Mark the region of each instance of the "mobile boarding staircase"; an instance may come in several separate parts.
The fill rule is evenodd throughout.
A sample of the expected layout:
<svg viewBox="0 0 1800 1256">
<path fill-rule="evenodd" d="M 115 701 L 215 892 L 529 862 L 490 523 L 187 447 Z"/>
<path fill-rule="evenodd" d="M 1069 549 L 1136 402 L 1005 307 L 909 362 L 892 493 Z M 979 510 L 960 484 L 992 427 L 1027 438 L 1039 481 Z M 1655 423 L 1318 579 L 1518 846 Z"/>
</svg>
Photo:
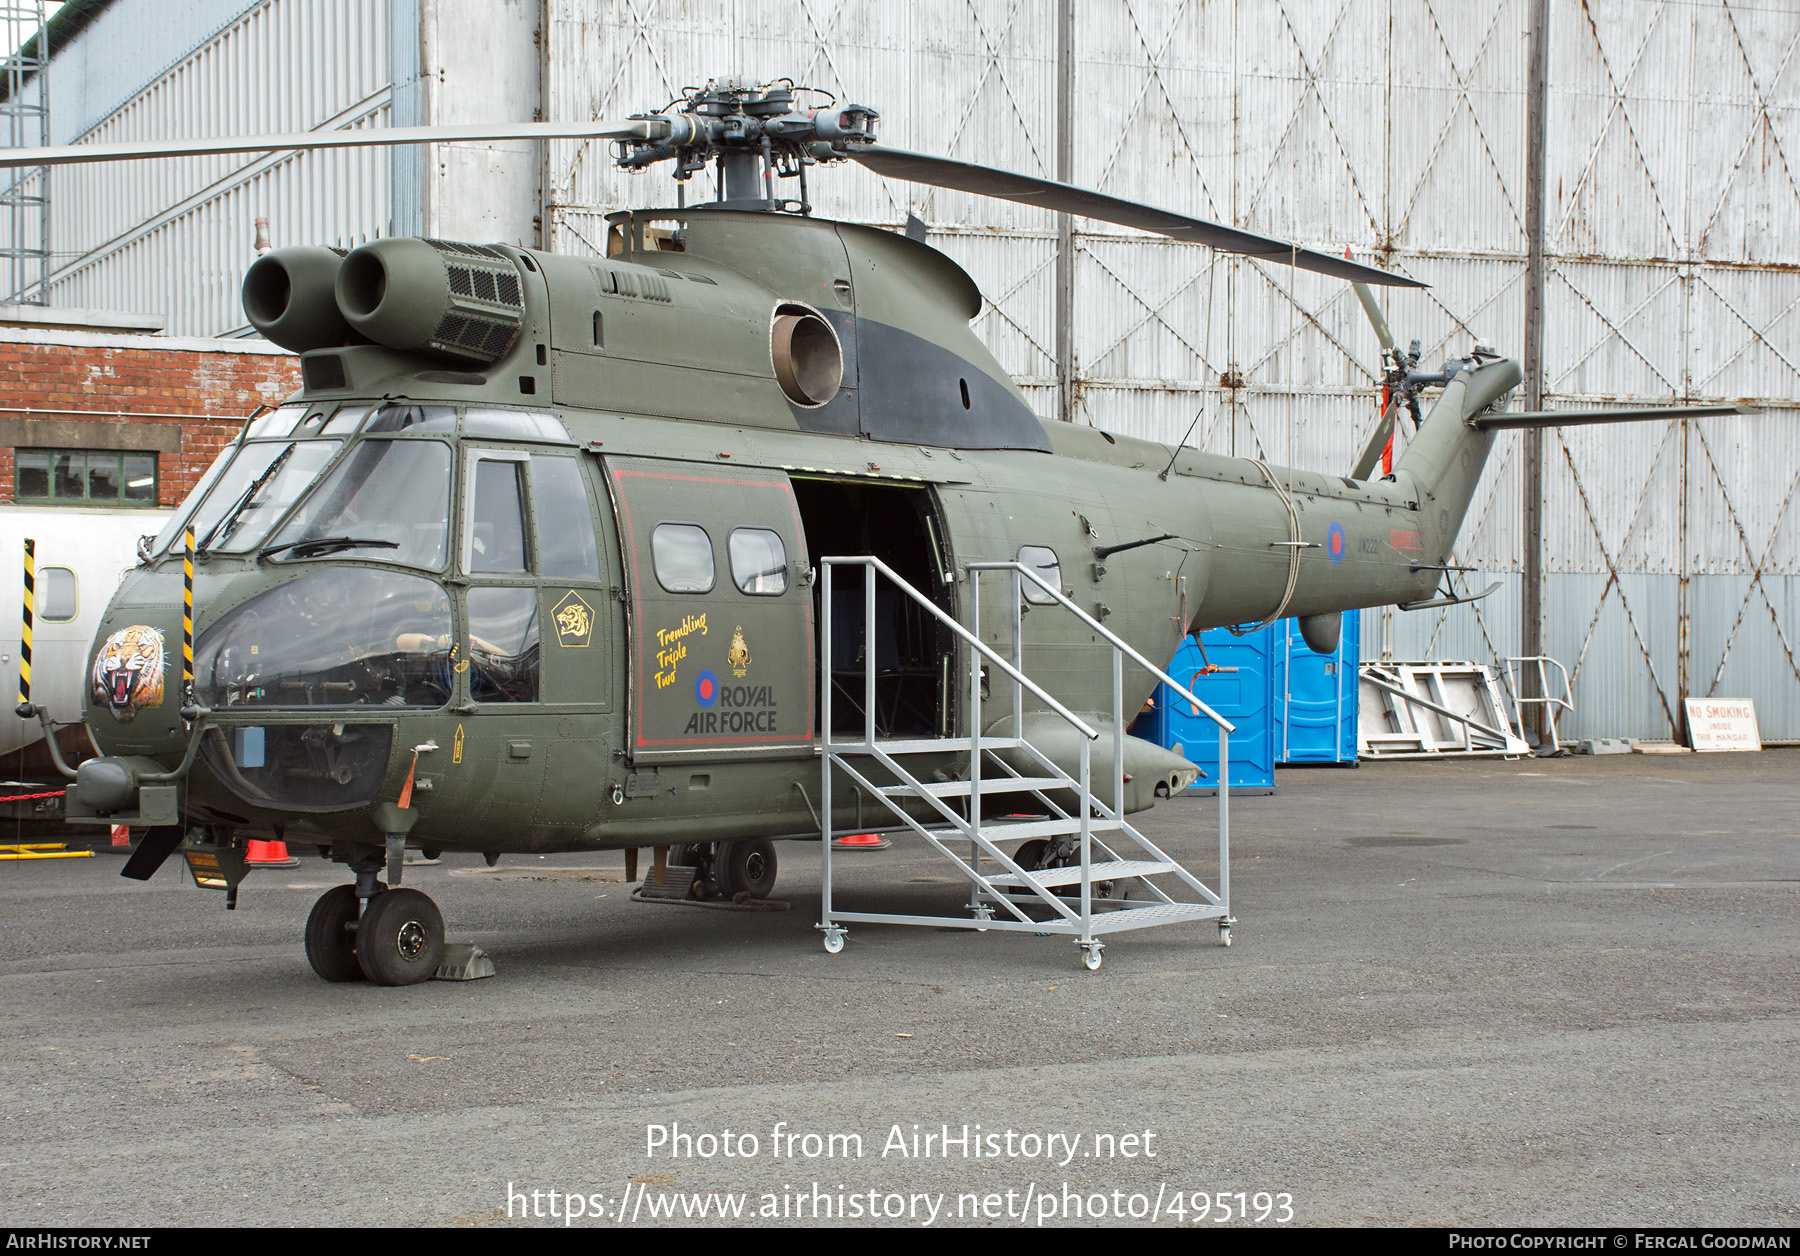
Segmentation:
<svg viewBox="0 0 1800 1256">
<path fill-rule="evenodd" d="M 1228 739 L 1233 726 L 1025 565 L 1013 561 L 969 565 L 969 624 L 980 626 L 980 589 L 984 575 L 1011 573 L 1011 659 L 1002 657 L 875 557 L 823 558 L 822 741 L 822 931 L 827 952 L 840 953 L 850 922 L 1020 931 L 1075 938 L 1089 971 L 1101 967 L 1104 934 L 1195 920 L 1217 920 L 1221 944 L 1231 944 L 1229 877 Z M 1124 819 L 1124 760 L 1123 663 L 1128 656 L 1219 726 L 1218 891 L 1211 890 Z M 967 916 L 939 917 L 836 910 L 833 897 L 833 778 L 840 771 L 956 866 L 971 885 Z M 879 575 L 964 641 L 969 653 L 967 736 L 877 739 L 876 731 L 876 582 Z M 1053 602 L 1071 613 L 1112 649 L 1112 761 L 1110 803 L 1092 789 L 1091 750 L 1102 734 L 1025 675 L 1022 630 L 1025 581 L 1032 581 L 1035 610 L 1048 613 Z M 832 732 L 832 567 L 863 567 L 863 732 L 860 739 L 838 741 Z M 1078 735 L 1079 767 L 1075 776 L 1057 765 L 1025 737 L 1024 695 L 1028 691 Z M 1010 736 L 983 736 L 983 662 L 1012 680 Z M 901 760 L 918 755 L 967 758 L 967 780 L 922 781 Z M 983 819 L 983 799 L 1007 794 L 1048 819 Z M 1017 842 L 1044 839 L 1053 867 L 1027 868 L 1015 861 Z M 1130 878 L 1142 886 L 1148 898 L 1117 897 L 1108 887 Z M 1192 896 L 1178 900 L 1150 878 L 1171 874 Z M 1037 767 L 1041 775 L 1024 775 L 999 755 L 1004 750 Z M 921 823 L 906 807 L 923 803 L 934 818 Z M 896 782 L 882 786 L 869 779 L 876 764 Z"/>
</svg>

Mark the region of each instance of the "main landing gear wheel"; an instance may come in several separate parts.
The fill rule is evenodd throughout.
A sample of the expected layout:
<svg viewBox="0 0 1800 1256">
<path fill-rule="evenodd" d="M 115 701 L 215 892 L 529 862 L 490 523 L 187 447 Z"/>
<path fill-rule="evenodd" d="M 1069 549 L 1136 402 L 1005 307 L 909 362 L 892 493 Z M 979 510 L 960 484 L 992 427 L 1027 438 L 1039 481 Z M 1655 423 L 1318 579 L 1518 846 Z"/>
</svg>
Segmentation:
<svg viewBox="0 0 1800 1256">
<path fill-rule="evenodd" d="M 329 890 L 317 900 L 306 922 L 304 938 L 307 959 L 316 973 L 329 982 L 348 982 L 364 980 L 364 974 L 356 953 L 356 927 L 360 905 L 352 885 L 341 885 Z"/>
<path fill-rule="evenodd" d="M 695 872 L 691 891 L 696 899 L 704 900 L 713 893 L 716 876 L 714 869 L 715 847 L 714 843 L 682 843 L 671 847 L 668 859 L 669 865 L 692 868 Z"/>
<path fill-rule="evenodd" d="M 777 872 L 777 857 L 773 843 L 765 839 L 720 842 L 716 845 L 713 863 L 714 878 L 722 897 L 735 900 L 740 893 L 751 899 L 766 899 L 775 887 Z"/>
<path fill-rule="evenodd" d="M 370 899 L 358 926 L 356 954 L 364 974 L 375 984 L 389 986 L 411 985 L 432 978 L 441 963 L 444 949 L 444 926 L 440 911 L 428 896 L 415 890 L 393 888 Z"/>
</svg>

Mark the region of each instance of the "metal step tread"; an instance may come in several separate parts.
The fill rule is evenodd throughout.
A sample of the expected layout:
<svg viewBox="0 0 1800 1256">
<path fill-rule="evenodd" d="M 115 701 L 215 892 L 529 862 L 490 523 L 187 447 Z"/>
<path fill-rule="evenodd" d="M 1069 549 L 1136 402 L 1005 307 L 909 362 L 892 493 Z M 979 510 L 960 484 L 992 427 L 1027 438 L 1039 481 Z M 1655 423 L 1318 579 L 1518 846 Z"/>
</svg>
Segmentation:
<svg viewBox="0 0 1800 1256">
<path fill-rule="evenodd" d="M 1177 865 L 1171 862 L 1119 860 L 1092 864 L 1091 877 L 1094 882 L 1132 877 L 1150 876 L 1175 870 Z M 1002 873 L 984 878 L 992 885 L 1022 885 L 1028 882 L 1044 887 L 1078 884 L 1083 874 L 1079 865 L 1028 872 L 1024 877 L 1009 873 Z"/>
<path fill-rule="evenodd" d="M 1155 904 L 1096 914 L 1093 918 L 1092 929 L 1094 933 L 1101 934 L 1193 920 L 1216 919 L 1224 917 L 1227 913 L 1223 906 L 1196 903 Z"/>
<path fill-rule="evenodd" d="M 935 753 L 969 753 L 969 738 L 965 737 L 876 740 L 874 747 L 888 754 Z M 834 740 L 828 748 L 833 756 L 870 754 L 864 742 L 856 740 Z M 978 743 L 982 750 L 1018 749 L 1023 743 L 1020 738 L 982 737 Z"/>
<path fill-rule="evenodd" d="M 1023 838 L 1035 838 L 1062 835 L 1074 835 L 1080 833 L 1080 820 L 1075 818 L 1009 822 L 986 821 L 981 826 L 981 835 L 991 842 L 1011 841 Z M 1089 833 L 1097 833 L 1115 831 L 1123 827 L 1122 821 L 1095 819 L 1089 821 Z"/>
<path fill-rule="evenodd" d="M 1055 777 L 984 777 L 981 783 L 982 795 L 1071 788 L 1067 782 Z M 968 797 L 972 791 L 972 782 L 965 780 L 922 784 L 917 790 L 905 783 L 881 787 L 879 793 L 889 796 L 902 796 L 922 792 L 938 797 Z"/>
</svg>

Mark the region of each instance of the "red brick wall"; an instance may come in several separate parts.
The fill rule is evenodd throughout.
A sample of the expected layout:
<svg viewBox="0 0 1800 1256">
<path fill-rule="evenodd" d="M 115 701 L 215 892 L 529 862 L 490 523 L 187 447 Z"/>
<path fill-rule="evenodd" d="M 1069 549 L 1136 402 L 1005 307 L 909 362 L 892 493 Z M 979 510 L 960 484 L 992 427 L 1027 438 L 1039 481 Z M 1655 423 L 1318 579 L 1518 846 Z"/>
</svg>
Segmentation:
<svg viewBox="0 0 1800 1256">
<path fill-rule="evenodd" d="M 0 416 L 30 420 L 114 420 L 126 424 L 180 428 L 180 456 L 158 455 L 159 503 L 167 508 L 178 504 L 224 445 L 237 436 L 245 418 L 261 404 L 277 404 L 300 387 L 299 358 L 285 354 L 156 346 L 156 337 L 142 337 L 143 346 L 43 342 L 11 340 L 0 330 Z M 13 447 L 0 447 L 0 500 L 11 501 L 15 490 Z"/>
</svg>

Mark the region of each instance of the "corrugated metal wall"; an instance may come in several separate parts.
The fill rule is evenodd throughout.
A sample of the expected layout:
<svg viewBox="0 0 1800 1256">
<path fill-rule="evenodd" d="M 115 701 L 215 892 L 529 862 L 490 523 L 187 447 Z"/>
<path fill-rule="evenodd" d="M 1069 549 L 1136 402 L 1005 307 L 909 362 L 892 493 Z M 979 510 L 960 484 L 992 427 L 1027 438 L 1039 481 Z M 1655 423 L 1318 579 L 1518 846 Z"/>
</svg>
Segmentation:
<svg viewBox="0 0 1800 1256">
<path fill-rule="evenodd" d="M 728 73 L 791 77 L 879 108 L 884 143 L 1053 176 L 1059 125 L 1071 129 L 1074 182 L 1387 264 L 1434 286 L 1386 299 L 1397 336 L 1422 339 L 1428 366 L 1480 338 L 1519 353 L 1524 312 L 1526 0 L 1074 0 L 1073 94 L 1058 101 L 1057 0 L 807 0 L 775 6 L 744 0 L 543 0 L 542 6 L 430 0 L 438 21 L 542 21 L 544 117 L 613 117 L 663 107 L 683 86 Z M 1795 330 L 1800 293 L 1800 12 L 1706 0 L 1552 0 L 1545 395 L 1549 406 L 1746 397 L 1770 408 L 1763 417 L 1545 434 L 1545 647 L 1575 672 L 1575 735 L 1671 736 L 1683 693 L 1755 697 L 1767 738 L 1800 738 L 1800 419 Z M 1077 221 L 1071 361 L 1077 422 L 1326 470 L 1348 468 L 1373 418 L 1374 339 L 1344 284 Z M 233 328 L 252 215 L 270 211 L 279 239 L 352 243 L 388 222 L 385 158 L 324 156 L 175 165 L 149 201 L 103 170 L 73 196 L 91 217 L 57 300 L 134 308 L 134 292 L 175 290 L 180 330 Z M 95 131 L 107 139 L 172 127 L 297 129 L 339 114 L 381 121 L 389 107 L 388 30 L 416 22 L 422 0 L 270 0 Z M 899 227 L 914 212 L 988 296 L 978 327 L 1042 414 L 1058 413 L 1057 221 L 1044 211 L 881 180 L 857 168 L 820 172 L 811 189 L 820 214 Z M 1463 530 L 1460 586 L 1503 588 L 1477 607 L 1387 617 L 1394 655 L 1504 659 L 1520 642 L 1522 440 L 1504 435 Z M 563 251 L 598 251 L 608 210 L 674 201 L 666 176 L 614 171 L 602 143 L 549 143 L 542 191 L 545 243 Z M 1370 613 L 1364 650 L 1383 642 L 1382 614 Z M 175 205 L 140 223 L 142 204 Z"/>
<path fill-rule="evenodd" d="M 162 312 L 171 334 L 228 335 L 247 330 L 238 301 L 239 283 L 254 254 L 254 218 L 268 216 L 275 243 L 356 244 L 385 231 L 389 222 L 389 155 L 374 149 L 121 163 L 60 168 L 52 179 L 53 305 Z M 95 142 L 387 124 L 391 94 L 386 0 L 267 0 L 219 31 L 195 31 L 206 42 L 78 139 Z M 132 31 L 108 25 L 85 32 L 82 39 L 129 39 Z M 178 23 L 184 16 L 176 9 L 164 17 Z"/>
</svg>

